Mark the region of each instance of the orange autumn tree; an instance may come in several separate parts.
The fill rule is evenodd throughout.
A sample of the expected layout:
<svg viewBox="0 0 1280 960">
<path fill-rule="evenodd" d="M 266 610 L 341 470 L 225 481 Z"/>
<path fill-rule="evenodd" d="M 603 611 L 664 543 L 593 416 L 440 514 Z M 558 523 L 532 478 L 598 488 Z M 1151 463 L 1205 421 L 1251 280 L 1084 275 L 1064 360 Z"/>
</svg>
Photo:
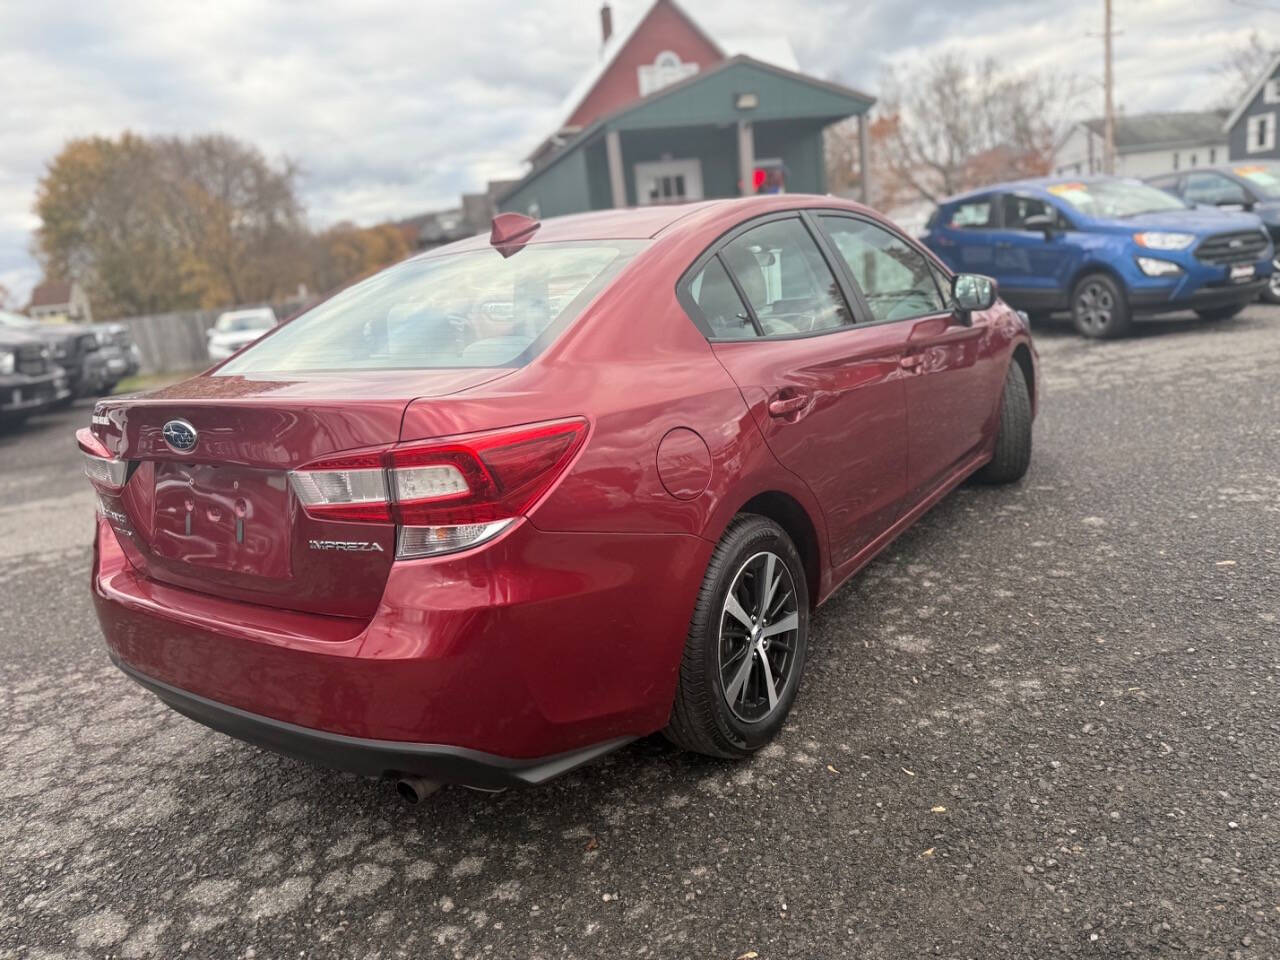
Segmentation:
<svg viewBox="0 0 1280 960">
<path fill-rule="evenodd" d="M 297 166 L 286 160 L 273 164 L 257 148 L 229 136 L 145 137 L 126 132 L 116 137 L 86 137 L 69 141 L 49 164 L 38 185 L 35 210 L 40 219 L 32 247 L 48 279 L 78 281 L 88 292 L 96 315 L 102 318 L 270 302 L 292 295 L 302 283 L 319 292 L 337 287 L 404 257 L 409 249 L 402 232 L 390 224 L 362 229 L 348 224 L 315 233 L 308 228 L 299 195 Z"/>
</svg>

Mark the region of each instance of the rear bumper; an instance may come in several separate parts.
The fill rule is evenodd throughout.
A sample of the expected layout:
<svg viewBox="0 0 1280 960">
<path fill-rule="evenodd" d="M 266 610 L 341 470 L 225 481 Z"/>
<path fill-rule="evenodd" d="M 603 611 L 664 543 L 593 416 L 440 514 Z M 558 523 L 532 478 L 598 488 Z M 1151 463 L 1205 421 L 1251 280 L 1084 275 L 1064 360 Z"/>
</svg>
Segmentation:
<svg viewBox="0 0 1280 960">
<path fill-rule="evenodd" d="M 635 738 L 626 736 L 556 755 L 530 759 L 516 759 L 448 745 L 355 738 L 287 723 L 213 701 L 153 679 L 124 663 L 113 655 L 112 659 L 125 674 L 158 697 L 172 709 L 215 730 L 263 748 L 321 766 L 343 770 L 371 777 L 410 775 L 486 789 L 539 784 L 619 748 Z"/>
<path fill-rule="evenodd" d="M 93 580 L 94 602 L 112 657 L 126 672 L 187 716 L 251 742 L 325 765 L 371 774 L 410 773 L 479 787 L 536 782 L 666 725 L 695 596 L 713 544 L 691 535 L 548 534 L 523 521 L 507 535 L 469 554 L 394 564 L 375 615 L 367 621 L 286 611 L 225 599 L 151 581 L 131 566 L 108 519 L 99 516 Z"/>
</svg>

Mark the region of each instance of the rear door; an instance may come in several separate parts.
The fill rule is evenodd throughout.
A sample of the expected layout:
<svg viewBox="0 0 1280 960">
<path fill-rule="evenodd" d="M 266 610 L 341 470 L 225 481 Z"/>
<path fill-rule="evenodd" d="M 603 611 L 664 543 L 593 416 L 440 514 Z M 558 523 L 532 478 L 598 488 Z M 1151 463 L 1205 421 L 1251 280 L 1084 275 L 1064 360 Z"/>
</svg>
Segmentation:
<svg viewBox="0 0 1280 960">
<path fill-rule="evenodd" d="M 839 252 L 878 329 L 901 339 L 904 350 L 898 364 L 907 375 L 904 384 L 907 418 L 908 451 L 906 507 L 925 497 L 981 444 L 993 401 L 986 364 L 982 360 L 982 342 L 987 333 L 986 322 L 978 317 L 972 325 L 963 324 L 950 302 L 949 280 L 921 248 L 883 224 L 849 214 L 823 214 L 818 220 Z"/>
<path fill-rule="evenodd" d="M 995 193 L 957 201 L 941 208 L 928 237 L 928 244 L 949 266 L 958 271 L 994 276 L 996 268 L 996 231 L 998 227 L 998 210 Z"/>
<path fill-rule="evenodd" d="M 739 385 L 757 423 L 778 460 L 805 481 L 819 501 L 826 516 L 834 566 L 839 567 L 892 524 L 900 512 L 906 478 L 906 418 L 901 361 L 908 329 L 855 323 L 865 312 L 851 297 L 841 271 L 833 269 L 832 254 L 819 242 L 816 224 L 809 216 L 794 212 L 750 221 L 695 263 L 680 286 L 681 300 L 711 341 L 715 355 Z"/>
</svg>

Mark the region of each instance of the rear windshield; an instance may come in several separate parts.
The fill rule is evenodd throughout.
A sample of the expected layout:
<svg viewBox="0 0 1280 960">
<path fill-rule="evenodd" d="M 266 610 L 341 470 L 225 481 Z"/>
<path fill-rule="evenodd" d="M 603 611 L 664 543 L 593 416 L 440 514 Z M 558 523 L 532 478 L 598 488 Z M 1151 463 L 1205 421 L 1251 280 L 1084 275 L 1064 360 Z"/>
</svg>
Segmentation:
<svg viewBox="0 0 1280 960">
<path fill-rule="evenodd" d="M 644 242 L 612 240 L 605 242 L 531 244 L 506 257 L 493 248 L 404 262 L 357 284 L 290 321 L 228 362 L 217 373 L 229 375 L 316 370 L 521 366 L 574 319 L 597 293 L 642 246 Z"/>
</svg>

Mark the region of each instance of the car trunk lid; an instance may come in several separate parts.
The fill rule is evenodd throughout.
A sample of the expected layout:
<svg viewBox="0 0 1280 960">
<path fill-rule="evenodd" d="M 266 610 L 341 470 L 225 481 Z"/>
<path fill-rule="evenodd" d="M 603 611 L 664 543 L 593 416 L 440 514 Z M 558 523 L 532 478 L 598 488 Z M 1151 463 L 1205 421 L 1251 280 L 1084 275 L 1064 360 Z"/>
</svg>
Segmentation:
<svg viewBox="0 0 1280 960">
<path fill-rule="evenodd" d="M 329 615 L 367 617 L 375 610 L 395 555 L 395 529 L 392 523 L 353 523 L 313 517 L 301 510 L 289 482 L 289 471 L 336 452 L 391 445 L 398 440 L 404 409 L 415 399 L 456 393 L 508 374 L 508 369 L 452 369 L 322 374 L 286 379 L 205 375 L 140 398 L 105 399 L 94 410 L 92 433 L 112 456 L 129 462 L 127 481 L 118 493 L 103 495 L 103 508 L 133 564 L 156 581 L 233 599 Z M 184 450 L 187 428 L 194 433 L 194 444 Z"/>
</svg>

